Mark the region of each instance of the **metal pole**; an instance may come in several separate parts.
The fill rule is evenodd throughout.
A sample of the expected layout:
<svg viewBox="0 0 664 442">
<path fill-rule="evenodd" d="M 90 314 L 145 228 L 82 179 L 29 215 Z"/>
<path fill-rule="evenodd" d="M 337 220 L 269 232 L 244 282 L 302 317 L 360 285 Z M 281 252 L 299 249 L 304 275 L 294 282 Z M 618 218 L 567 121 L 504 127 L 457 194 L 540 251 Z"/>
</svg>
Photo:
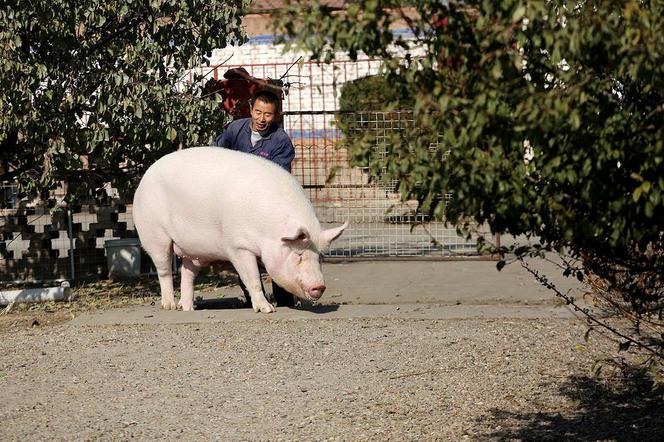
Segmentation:
<svg viewBox="0 0 664 442">
<path fill-rule="evenodd" d="M 74 247 L 73 230 L 73 215 L 70 208 L 67 208 L 68 224 L 68 232 L 70 244 L 70 255 L 71 277 L 72 282 L 76 280 L 75 273 Z"/>
</svg>

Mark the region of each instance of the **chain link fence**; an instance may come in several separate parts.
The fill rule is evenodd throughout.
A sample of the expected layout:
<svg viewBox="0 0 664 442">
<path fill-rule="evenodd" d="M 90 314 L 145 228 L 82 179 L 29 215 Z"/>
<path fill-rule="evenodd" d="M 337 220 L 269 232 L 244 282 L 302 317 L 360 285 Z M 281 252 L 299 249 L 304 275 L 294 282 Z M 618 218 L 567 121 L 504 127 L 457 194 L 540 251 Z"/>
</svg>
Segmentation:
<svg viewBox="0 0 664 442">
<path fill-rule="evenodd" d="M 338 126 L 336 121 L 341 115 L 337 112 L 297 112 L 286 113 L 283 126 L 291 134 L 297 153 L 293 172 L 303 185 L 309 196 L 322 223 L 338 224 L 348 220 L 352 226 L 333 245 L 327 256 L 351 258 L 407 258 L 420 257 L 432 259 L 447 259 L 477 257 L 476 236 L 467 239 L 458 235 L 455 227 L 432 219 L 417 211 L 418 201 L 402 201 L 397 189 L 397 182 L 378 176 L 371 177 L 368 168 L 351 167 L 349 152 L 340 129 L 327 129 Z M 387 153 L 387 142 L 394 131 L 402 131 L 413 123 L 412 112 L 395 112 L 359 111 L 344 114 L 344 125 L 370 138 L 378 157 Z M 452 194 L 440 195 L 447 202 L 452 198 Z M 441 145 L 434 143 L 430 149 L 444 149 Z M 321 131 L 314 128 L 322 124 L 326 129 Z M 301 131 L 301 127 L 311 128 L 309 132 Z"/>
</svg>

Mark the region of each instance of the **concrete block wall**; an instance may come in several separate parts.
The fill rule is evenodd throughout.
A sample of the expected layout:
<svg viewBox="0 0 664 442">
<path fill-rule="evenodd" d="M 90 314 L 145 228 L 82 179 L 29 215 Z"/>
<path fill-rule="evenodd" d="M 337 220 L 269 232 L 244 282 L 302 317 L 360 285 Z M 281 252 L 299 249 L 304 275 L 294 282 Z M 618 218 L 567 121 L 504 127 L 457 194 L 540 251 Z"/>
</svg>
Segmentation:
<svg viewBox="0 0 664 442">
<path fill-rule="evenodd" d="M 107 239 L 136 237 L 136 233 L 131 220 L 131 207 L 117 201 L 108 206 L 90 205 L 82 206 L 72 214 L 72 240 L 69 235 L 69 224 L 66 211 L 51 212 L 47 209 L 37 207 L 13 209 L 3 209 L 0 213 L 0 282 L 22 281 L 45 281 L 72 278 L 71 265 L 71 257 L 73 253 L 76 279 L 103 278 L 107 275 L 107 265 L 104 244 Z"/>
</svg>

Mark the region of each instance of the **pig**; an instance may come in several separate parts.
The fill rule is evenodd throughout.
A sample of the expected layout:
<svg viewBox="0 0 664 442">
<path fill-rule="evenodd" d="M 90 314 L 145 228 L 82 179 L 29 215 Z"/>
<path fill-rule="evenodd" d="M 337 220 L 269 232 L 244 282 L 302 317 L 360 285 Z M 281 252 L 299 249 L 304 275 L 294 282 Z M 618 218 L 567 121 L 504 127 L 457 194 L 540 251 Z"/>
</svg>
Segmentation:
<svg viewBox="0 0 664 442">
<path fill-rule="evenodd" d="M 193 311 L 194 280 L 201 268 L 218 261 L 230 261 L 248 290 L 254 311 L 268 313 L 276 311 L 276 307 L 268 302 L 262 290 L 257 258 L 261 260 L 271 278 L 286 290 L 300 298 L 312 301 L 319 300 L 326 288 L 321 270 L 322 253 L 348 226 L 348 221 L 336 228 L 322 229 L 313 208 L 302 187 L 292 175 L 274 163 L 259 156 L 217 147 L 197 147 L 180 150 L 166 155 L 150 166 L 140 181 L 133 200 L 133 218 L 142 246 L 151 258 L 158 274 L 161 293 L 161 307 L 170 310 L 180 307 L 184 311 Z M 180 303 L 175 304 L 171 266 L 173 252 L 182 258 Z"/>
</svg>

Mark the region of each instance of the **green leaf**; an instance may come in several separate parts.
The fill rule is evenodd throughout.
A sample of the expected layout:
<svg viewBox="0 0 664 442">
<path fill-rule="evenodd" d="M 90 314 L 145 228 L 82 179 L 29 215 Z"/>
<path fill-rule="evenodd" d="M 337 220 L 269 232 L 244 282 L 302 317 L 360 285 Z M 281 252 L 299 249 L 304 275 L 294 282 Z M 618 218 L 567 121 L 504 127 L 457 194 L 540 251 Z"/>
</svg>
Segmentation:
<svg viewBox="0 0 664 442">
<path fill-rule="evenodd" d="M 177 137 L 177 132 L 174 128 L 170 127 L 169 127 L 166 132 L 166 134 L 167 138 L 171 141 L 175 141 Z"/>
<path fill-rule="evenodd" d="M 525 15 L 526 9 L 525 5 L 519 5 L 515 10 L 512 15 L 512 22 L 514 23 L 520 21 L 523 17 Z"/>
<path fill-rule="evenodd" d="M 635 189 L 632 195 L 632 198 L 634 202 L 638 202 L 640 198 L 643 191 L 643 190 L 642 186 L 639 186 L 639 187 Z"/>
<path fill-rule="evenodd" d="M 575 110 L 573 111 L 572 111 L 569 117 L 570 124 L 574 130 L 579 128 L 581 124 L 581 119 L 579 113 Z"/>
<path fill-rule="evenodd" d="M 501 78 L 503 73 L 501 64 L 499 62 L 495 62 L 491 70 L 491 76 L 495 79 L 497 80 Z"/>
</svg>

